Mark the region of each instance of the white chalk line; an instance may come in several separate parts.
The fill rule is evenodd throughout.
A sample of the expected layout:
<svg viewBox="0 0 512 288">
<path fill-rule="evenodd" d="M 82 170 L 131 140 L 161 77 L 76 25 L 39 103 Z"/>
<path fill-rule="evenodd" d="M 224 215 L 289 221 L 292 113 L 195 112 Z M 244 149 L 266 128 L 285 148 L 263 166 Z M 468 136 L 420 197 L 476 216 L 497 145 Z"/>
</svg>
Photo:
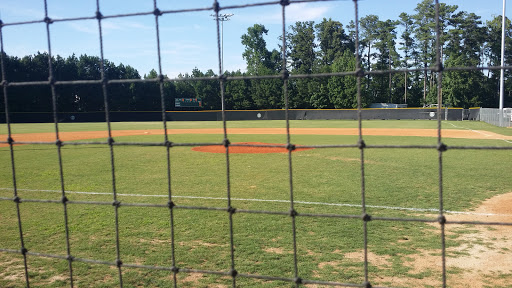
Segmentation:
<svg viewBox="0 0 512 288">
<path fill-rule="evenodd" d="M 367 208 L 408 211 L 419 212 L 439 212 L 439 209 L 431 208 L 423 208 L 401 207 L 390 206 L 366 205 Z M 297 204 L 331 206 L 361 208 L 360 204 L 338 203 L 312 202 L 304 201 L 293 201 Z M 499 216 L 510 217 L 510 214 L 504 214 L 482 213 L 446 210 L 443 213 L 454 214 L 486 216 Z M 232 197 L 231 200 L 239 201 L 260 202 L 286 203 L 290 203 L 290 200 L 268 199 L 235 198 Z M 227 200 L 227 198 L 221 197 L 190 196 L 185 196 L 173 195 L 172 198 L 194 199 L 211 200 Z M 167 198 L 169 195 L 157 195 L 131 194 L 117 193 L 116 196 L 143 197 L 148 197 Z M 100 195 L 112 195 L 112 193 L 100 192 L 64 191 L 68 194 Z M 35 192 L 40 192 L 63 193 L 59 190 L 48 190 L 26 189 L 17 189 L 18 191 Z M 0 190 L 13 190 L 13 188 L 0 188 Z"/>
<path fill-rule="evenodd" d="M 470 128 L 463 127 L 455 125 L 455 124 L 447 122 L 455 128 L 460 128 L 464 129 L 469 130 L 476 133 L 481 134 L 487 137 L 492 137 L 493 135 L 482 132 L 483 131 L 474 130 Z M 507 140 L 505 139 L 499 138 L 495 138 L 491 140 L 501 140 L 512 144 L 512 141 Z"/>
</svg>

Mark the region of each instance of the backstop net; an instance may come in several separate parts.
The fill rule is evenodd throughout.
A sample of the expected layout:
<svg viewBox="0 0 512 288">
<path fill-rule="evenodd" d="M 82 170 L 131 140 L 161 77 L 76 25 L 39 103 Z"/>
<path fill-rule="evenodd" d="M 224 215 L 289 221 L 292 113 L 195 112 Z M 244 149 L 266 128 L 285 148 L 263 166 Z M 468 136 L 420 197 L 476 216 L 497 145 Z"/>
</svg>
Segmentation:
<svg viewBox="0 0 512 288">
<path fill-rule="evenodd" d="M 101 8 L 105 1 L 96 0 L 96 15 L 53 18 L 44 0 L 44 19 L 21 22 L 0 22 L 2 90 L 6 121 L 6 136 L 2 141 L 3 183 L 10 183 L 10 187 L 2 187 L 0 221 L 4 228 L 0 233 L 5 242 L 0 243 L 0 280 L 8 287 L 51 285 L 58 287 L 90 286 L 151 287 L 162 286 L 185 287 L 312 287 L 335 286 L 347 287 L 436 286 L 458 286 L 466 275 L 463 268 L 447 268 L 447 259 L 455 254 L 476 254 L 485 259 L 486 254 L 467 250 L 450 250 L 450 241 L 459 234 L 445 232 L 449 225 L 472 225 L 462 232 L 484 226 L 491 231 L 512 226 L 511 221 L 491 221 L 483 211 L 480 218 L 447 218 L 445 187 L 447 180 L 463 186 L 452 174 L 446 181 L 444 169 L 466 172 L 466 161 L 445 163 L 445 154 L 471 151 L 477 157 L 499 154 L 502 159 L 510 160 L 510 140 L 495 146 L 482 142 L 472 145 L 446 145 L 441 122 L 444 114 L 441 105 L 437 105 L 435 141 L 429 142 L 368 144 L 363 129 L 363 101 L 362 88 L 368 75 L 395 75 L 418 71 L 437 79 L 435 93 L 438 103 L 442 103 L 442 79 L 445 72 L 497 71 L 511 67 L 443 66 L 441 37 L 444 37 L 439 2 L 422 1 L 434 7 L 434 64 L 429 67 L 369 71 L 362 68 L 359 9 L 360 1 L 353 1 L 354 69 L 344 72 L 290 73 L 288 18 L 293 7 L 302 3 L 337 1 L 289 0 L 227 4 L 217 0 L 203 8 L 193 1 L 186 9 L 160 9 L 156 0 L 151 11 L 122 14 L 103 14 Z M 300 79 L 352 79 L 358 118 L 352 143 L 341 143 L 320 138 L 313 143 L 305 141 L 301 148 L 351 152 L 352 157 L 324 156 L 327 161 L 343 161 L 356 165 L 352 170 L 335 170 L 336 185 L 331 192 L 350 184 L 358 188 L 350 191 L 358 203 L 326 203 L 330 196 L 317 191 L 311 194 L 319 198 L 295 194 L 305 185 L 322 186 L 321 168 L 312 161 L 301 162 L 294 152 L 297 148 L 290 125 L 289 112 L 294 100 L 289 97 L 290 82 Z M 224 74 L 222 43 L 222 13 L 254 9 L 261 6 L 279 10 L 282 27 L 280 49 L 281 73 L 228 75 Z M 235 143 L 236 136 L 229 133 L 225 110 L 227 82 L 250 81 L 278 81 L 281 88 L 286 119 L 281 126 L 287 139 L 280 144 Z M 166 78 L 162 65 L 161 37 L 166 28 L 159 24 L 164 18 L 193 12 L 208 12 L 214 14 L 215 43 L 212 47 L 218 60 L 217 75 L 188 78 Z M 132 17 L 154 17 L 155 47 L 154 58 L 158 64 L 157 77 L 140 79 L 110 79 L 104 55 L 104 40 L 112 36 L 103 34 L 105 20 Z M 220 88 L 219 108 L 222 114 L 221 141 L 211 137 L 198 143 L 194 137 L 175 141 L 168 129 L 178 124 L 167 122 L 166 113 L 174 103 L 166 102 L 165 83 L 185 81 L 214 83 Z M 162 113 L 161 138 L 157 141 L 123 138 L 117 141 L 110 115 L 110 89 L 117 85 L 134 85 L 153 82 Z M 99 68 L 101 75 L 96 79 L 64 81 L 58 79 L 52 59 L 52 28 L 65 23 L 74 23 L 91 19 L 98 30 Z M 104 141 L 63 141 L 61 135 L 66 132 L 57 116 L 60 89 L 79 86 L 94 87 L 94 92 L 102 95 L 105 119 Z M 7 57 L 2 36 L 4 32 L 25 25 L 41 25 L 46 33 L 49 78 L 38 81 L 9 81 Z M 16 89 L 33 88 L 51 90 L 54 137 L 52 141 L 25 141 L 16 139 L 10 119 L 10 99 Z M 416 163 L 426 169 L 424 181 L 431 184 L 425 193 L 411 192 L 407 201 L 436 204 L 435 208 L 389 207 L 386 198 L 373 197 L 368 205 L 368 184 L 376 177 L 393 179 L 378 187 L 370 183 L 371 191 L 382 188 L 389 197 L 407 197 L 394 194 L 394 189 L 413 179 L 402 179 L 383 167 L 369 168 L 388 160 L 400 167 L 403 159 L 398 155 L 412 154 L 428 163 Z M 263 189 L 271 194 L 285 186 L 286 196 L 280 200 L 235 198 L 233 191 L 257 188 L 250 186 L 240 189 L 242 174 L 253 170 L 264 171 L 273 176 L 261 181 Z M 232 151 L 238 147 L 285 148 L 280 168 L 269 172 L 269 160 L 234 161 Z M 190 169 L 181 149 L 204 145 L 222 147 L 223 159 L 206 159 Z M 205 193 L 221 184 L 223 195 L 208 197 L 197 196 L 181 197 L 174 189 L 176 183 L 196 189 L 205 173 L 211 176 L 199 192 Z M 491 271 L 484 282 L 505 285 L 510 273 L 510 267 Z M 50 181 L 58 190 L 34 191 L 20 187 L 21 181 Z M 129 178 L 144 182 L 144 191 L 130 194 L 118 191 L 131 191 Z M 53 172 L 39 175 L 26 168 L 52 166 Z M 76 150 L 102 162 L 87 163 L 89 158 L 70 159 Z M 418 256 L 429 260 L 420 267 L 405 268 Z M 159 153 L 161 164 L 144 162 L 149 153 Z M 491 178 L 484 178 L 478 188 L 492 192 Z M 378 151 L 395 151 L 381 160 L 371 160 Z M 467 194 L 450 195 L 450 203 L 463 202 Z M 424 230 L 436 236 L 423 242 L 418 234 Z M 75 175 L 90 175 L 84 183 L 73 183 Z M 70 187 L 89 189 L 81 196 L 76 196 Z M 38 151 L 49 148 L 52 153 L 37 160 Z M 501 234 L 493 241 L 507 243 L 508 236 Z M 499 246 L 500 253 L 510 255 L 510 248 Z M 144 193 L 152 200 L 139 201 Z M 135 176 L 143 173 L 149 174 L 142 179 Z M 469 176 L 478 179 L 478 172 Z M 325 210 L 321 205 L 335 208 Z M 480 267 L 491 264 L 483 261 Z"/>
</svg>

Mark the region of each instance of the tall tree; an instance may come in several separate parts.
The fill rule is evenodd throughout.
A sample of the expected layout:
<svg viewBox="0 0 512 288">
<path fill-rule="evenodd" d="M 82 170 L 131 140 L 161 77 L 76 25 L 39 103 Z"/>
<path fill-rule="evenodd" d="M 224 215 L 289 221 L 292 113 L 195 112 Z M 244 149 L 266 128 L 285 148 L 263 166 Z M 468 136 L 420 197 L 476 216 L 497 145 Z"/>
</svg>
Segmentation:
<svg viewBox="0 0 512 288">
<path fill-rule="evenodd" d="M 268 32 L 264 25 L 256 24 L 247 29 L 247 33 L 241 36 L 242 41 L 240 42 L 246 47 L 242 55 L 246 61 L 248 74 L 253 75 L 262 75 L 261 72 L 275 72 L 279 67 L 280 63 L 276 63 L 279 52 L 275 51 L 268 51 L 264 37 Z"/>
<path fill-rule="evenodd" d="M 316 48 L 313 20 L 306 22 L 297 22 L 289 27 L 290 31 L 287 36 L 288 59 L 291 61 L 292 74 L 310 74 L 316 72 L 318 66 L 315 48 Z M 309 105 L 312 90 L 310 89 L 314 81 L 308 78 L 302 78 L 300 79 L 292 79 L 289 81 L 290 85 L 289 94 L 289 106 L 292 108 L 307 108 Z"/>
<path fill-rule="evenodd" d="M 486 22 L 486 26 L 488 38 L 484 48 L 485 61 L 488 66 L 501 66 L 501 48 L 502 26 L 502 16 L 497 16 Z M 488 107 L 499 107 L 500 71 L 498 70 L 487 70 L 488 84 L 487 82 L 489 96 L 482 99 L 483 106 Z M 505 63 L 512 63 L 512 24 L 509 18 L 505 18 L 505 24 L 506 28 L 505 33 Z M 511 74 L 510 70 L 504 70 L 505 79 L 511 79 L 510 74 Z M 512 105 L 509 101 L 507 104 L 507 98 L 511 99 L 510 93 L 506 93 L 505 104 Z M 512 87 L 509 85 L 505 85 L 506 90 L 512 91 Z"/>
<path fill-rule="evenodd" d="M 433 0 L 424 0 L 419 3 L 415 9 L 416 13 L 412 16 L 415 21 L 415 33 L 417 40 L 420 53 L 419 56 L 422 62 L 424 70 L 425 68 L 435 65 L 437 49 L 436 48 L 436 8 Z M 455 5 L 448 5 L 444 3 L 439 3 L 439 26 L 441 53 L 447 38 L 447 28 L 453 12 L 459 7 Z M 429 77 L 426 69 L 423 76 L 424 89 L 423 87 L 423 104 L 432 103 L 437 103 L 436 74 L 431 71 Z"/>
<path fill-rule="evenodd" d="M 226 104 L 228 109 L 242 110 L 251 109 L 255 109 L 257 108 L 252 100 L 250 96 L 250 80 L 233 80 L 226 82 L 225 90 L 225 94 Z M 235 77 L 244 75 L 240 70 L 233 72 L 227 72 L 225 76 L 233 76 Z"/>
<path fill-rule="evenodd" d="M 176 92 L 175 98 L 194 98 L 196 97 L 195 90 L 192 84 L 191 85 L 192 81 L 190 81 L 191 76 L 187 73 L 183 74 L 180 73 L 177 78 L 180 80 L 175 82 Z"/>
<path fill-rule="evenodd" d="M 374 67 L 379 70 L 392 70 L 395 65 L 398 66 L 399 62 L 399 55 L 396 50 L 396 27 L 398 23 L 397 21 L 388 20 L 384 21 L 378 21 L 377 23 L 375 47 L 379 52 L 376 56 L 376 61 Z M 387 79 L 382 75 L 377 78 L 373 86 L 373 90 L 377 92 L 377 102 L 386 102 L 392 103 L 394 99 L 399 97 L 393 97 L 393 81 L 392 73 L 389 71 Z"/>
<path fill-rule="evenodd" d="M 378 27 L 379 17 L 375 15 L 368 15 L 360 19 L 361 35 L 361 45 L 367 48 L 366 59 L 366 66 L 368 71 L 371 71 L 371 67 L 372 59 L 375 53 L 372 54 L 372 48 L 374 43 L 377 39 L 378 35 Z"/>
<path fill-rule="evenodd" d="M 336 108 L 357 108 L 357 82 L 355 76 L 338 76 L 329 78 L 328 82 L 329 98 L 335 109 Z M 355 70 L 355 58 L 352 52 L 346 49 L 342 56 L 337 58 L 336 59 L 333 64 L 333 72 L 346 72 Z M 362 101 L 362 106 L 365 107 L 367 103 L 366 99 L 363 96 Z"/>
<path fill-rule="evenodd" d="M 413 20 L 409 14 L 405 13 L 401 13 L 399 16 L 399 20 L 398 24 L 402 27 L 402 33 L 400 37 L 400 48 L 397 48 L 402 51 L 404 56 L 402 62 L 402 68 L 408 69 L 412 67 L 411 60 L 414 54 L 417 54 L 416 48 L 416 44 L 413 33 L 415 28 Z M 404 80 L 403 84 L 404 90 L 404 103 L 408 104 L 407 103 L 408 93 L 410 83 L 408 83 L 410 72 L 404 72 Z"/>
<path fill-rule="evenodd" d="M 191 84 L 194 89 L 195 93 L 195 98 L 201 98 L 203 103 L 203 108 L 210 110 L 217 110 L 222 108 L 220 93 L 220 88 L 219 83 L 215 74 L 211 68 L 205 73 L 201 72 L 199 69 L 195 68 L 192 72 L 192 78 L 209 78 L 212 80 L 192 81 Z"/>
<path fill-rule="evenodd" d="M 245 47 L 243 57 L 247 63 L 247 73 L 250 75 L 276 75 L 281 70 L 281 58 L 280 53 L 276 50 L 269 51 L 266 46 L 266 42 L 263 37 L 269 32 L 264 25 L 256 24 L 247 29 L 247 33 L 241 36 L 241 42 Z M 282 81 L 278 79 L 257 79 L 251 81 L 250 93 L 254 103 L 260 108 L 281 108 L 283 103 L 282 98 Z"/>
<path fill-rule="evenodd" d="M 321 22 L 315 25 L 316 35 L 316 40 L 319 50 L 317 54 L 318 62 L 318 72 L 328 73 L 332 71 L 333 64 L 336 59 L 342 57 L 345 50 L 349 50 L 353 53 L 355 48 L 354 42 L 350 35 L 346 35 L 342 22 L 324 18 Z M 329 99 L 328 78 L 317 78 L 313 79 L 310 79 L 308 87 L 310 92 L 309 105 L 314 108 L 334 108 L 334 106 Z"/>
<path fill-rule="evenodd" d="M 376 53 L 372 50 L 374 43 L 377 39 L 377 24 L 379 21 L 379 17 L 375 15 L 368 15 L 361 18 L 359 22 L 360 28 L 360 43 L 362 51 L 361 52 L 361 67 L 366 67 L 367 72 L 372 70 L 372 63 Z M 372 99 L 376 98 L 377 94 L 369 88 L 372 81 L 372 77 L 369 73 L 366 77 L 366 85 L 364 85 L 364 89 L 367 94 Z"/>
<path fill-rule="evenodd" d="M 473 13 L 462 11 L 453 15 L 451 22 L 452 29 L 448 31 L 449 40 L 446 49 L 446 59 L 445 64 L 447 67 L 454 66 L 461 66 L 474 67 L 479 66 L 483 55 L 483 48 L 486 37 L 486 29 L 482 26 L 481 18 Z M 481 70 L 472 70 L 470 71 L 451 71 L 446 74 L 443 89 L 443 97 L 444 103 L 450 106 L 463 107 L 467 108 L 471 106 L 481 105 L 480 96 L 485 94 L 484 75 Z"/>
<path fill-rule="evenodd" d="M 316 45 L 313 25 L 314 21 L 309 21 L 305 22 L 296 22 L 295 25 L 290 26 L 291 32 L 287 34 L 288 43 L 287 48 L 289 49 L 288 56 L 291 61 L 292 71 L 296 71 L 300 73 L 307 74 L 312 73 L 316 65 L 316 55 L 315 51 Z"/>
<path fill-rule="evenodd" d="M 435 18 L 435 6 L 431 0 L 424 0 L 419 3 L 415 9 L 416 13 L 412 16 L 415 21 L 415 35 L 418 42 L 419 50 L 419 57 L 422 63 L 422 68 L 426 69 L 431 65 L 434 58 L 435 50 L 435 37 L 436 29 Z M 428 74 L 426 70 L 425 70 L 423 76 L 423 104 L 425 105 L 427 101 L 427 84 Z"/>
<path fill-rule="evenodd" d="M 354 53 L 354 43 L 345 32 L 345 31 L 341 22 L 330 19 L 323 18 L 323 20 L 319 24 L 315 25 L 316 32 L 316 36 L 320 50 L 319 53 L 320 62 L 322 66 L 327 67 L 333 63 L 335 59 L 343 55 L 344 51 L 348 49 Z"/>
</svg>

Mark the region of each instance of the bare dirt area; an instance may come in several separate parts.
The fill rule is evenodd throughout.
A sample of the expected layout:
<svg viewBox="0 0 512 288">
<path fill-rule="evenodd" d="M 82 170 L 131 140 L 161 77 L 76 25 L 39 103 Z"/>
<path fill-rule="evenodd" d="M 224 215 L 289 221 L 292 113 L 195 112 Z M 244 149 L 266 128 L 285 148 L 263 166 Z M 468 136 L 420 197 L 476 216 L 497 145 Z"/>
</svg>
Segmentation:
<svg viewBox="0 0 512 288">
<path fill-rule="evenodd" d="M 373 128 L 366 128 L 362 131 L 363 135 L 378 136 L 403 136 L 426 137 L 437 137 L 438 133 L 437 129 L 395 129 Z M 506 136 L 486 131 L 447 129 L 442 131 L 442 137 L 449 138 L 512 140 L 512 136 Z M 357 128 L 290 128 L 291 135 L 358 135 L 359 131 Z M 84 131 L 80 132 L 60 132 L 59 137 L 61 141 L 85 140 L 103 138 L 108 138 L 108 131 Z M 269 135 L 282 134 L 286 134 L 286 128 L 230 128 L 226 130 L 228 134 L 248 134 L 252 135 L 265 134 Z M 16 141 L 25 142 L 51 142 L 56 140 L 56 133 L 28 133 L 24 134 L 11 134 L 12 138 Z M 163 135 L 165 130 L 159 129 L 149 129 L 147 130 L 112 130 L 112 137 L 146 135 Z M 185 134 L 223 134 L 225 130 L 213 128 L 214 129 L 167 129 L 168 135 Z M 2 134 L 0 139 L 6 139 L 8 135 Z M 0 144 L 0 147 L 6 146 L 9 144 Z"/>
<path fill-rule="evenodd" d="M 283 144 L 279 144 L 256 142 L 240 142 L 236 143 L 232 143 L 236 146 L 230 146 L 229 149 L 229 153 L 240 154 L 248 154 L 277 153 L 288 153 L 288 149 L 284 147 L 275 147 L 276 145 L 283 146 Z M 226 147 L 219 145 L 208 145 L 206 146 L 201 146 L 193 147 L 192 150 L 195 151 L 213 153 L 226 153 Z M 298 145 L 292 152 L 299 151 L 310 150 L 314 148 L 302 148 Z M 250 145 L 264 145 L 262 146 L 252 146 Z M 237 146 L 238 145 L 244 145 L 242 146 Z"/>
<path fill-rule="evenodd" d="M 450 280 L 452 287 L 483 287 L 486 285 L 504 287 L 511 287 L 512 283 L 512 226 L 508 225 L 447 225 L 447 232 L 453 231 L 470 230 L 470 233 L 461 233 L 457 240 L 462 240 L 463 244 L 458 247 L 451 248 L 447 251 L 454 255 L 461 254 L 447 258 L 447 267 L 461 268 L 463 272 Z M 472 211 L 475 214 L 451 215 L 446 216 L 448 221 L 466 221 L 485 222 L 512 223 L 512 192 L 505 194 L 496 196 L 485 201 L 476 209 Z M 508 274 L 507 278 L 499 278 L 504 274 Z"/>
<path fill-rule="evenodd" d="M 446 224 L 446 235 L 457 235 L 456 239 L 450 239 L 446 241 L 458 241 L 460 245 L 453 247 L 448 247 L 446 253 L 447 287 L 465 288 L 470 287 L 512 287 L 512 226 Z M 413 255 L 378 255 L 368 250 L 368 258 L 369 264 L 385 271 L 393 268 L 392 257 L 400 257 L 403 265 L 410 268 L 407 273 L 389 277 L 389 273 L 375 272 L 369 272 L 370 280 L 373 285 L 397 287 L 442 287 L 442 272 L 441 249 L 434 250 L 423 250 Z M 485 201 L 470 214 L 446 214 L 447 221 L 497 222 L 512 223 L 512 192 L 491 198 Z M 318 271 L 332 266 L 343 270 L 343 263 L 361 263 L 364 259 L 363 251 L 345 253 L 337 250 L 332 252 L 340 254 L 344 257 L 339 261 L 323 262 L 318 264 Z M 305 285 L 310 288 L 329 287 L 321 285 Z M 431 224 L 437 228 L 440 224 Z M 423 275 L 418 277 L 412 275 Z"/>
<path fill-rule="evenodd" d="M 447 286 L 452 287 L 512 287 L 512 225 L 490 225 L 448 224 L 445 226 L 446 236 L 457 235 L 454 239 L 446 240 L 459 242 L 460 245 L 446 249 Z M 408 273 L 417 274 L 428 271 L 432 272 L 433 276 L 419 278 L 378 276 L 379 283 L 392 283 L 392 286 L 409 287 L 440 287 L 442 283 L 441 274 L 442 270 L 441 249 L 434 251 L 420 251 L 415 255 L 409 255 L 403 259 L 405 265 L 412 269 Z M 447 221 L 460 221 L 506 223 L 512 224 L 512 192 L 496 196 L 485 201 L 470 214 L 446 214 Z M 377 258 L 369 257 L 370 263 Z M 438 228 L 438 224 L 433 224 Z"/>
</svg>

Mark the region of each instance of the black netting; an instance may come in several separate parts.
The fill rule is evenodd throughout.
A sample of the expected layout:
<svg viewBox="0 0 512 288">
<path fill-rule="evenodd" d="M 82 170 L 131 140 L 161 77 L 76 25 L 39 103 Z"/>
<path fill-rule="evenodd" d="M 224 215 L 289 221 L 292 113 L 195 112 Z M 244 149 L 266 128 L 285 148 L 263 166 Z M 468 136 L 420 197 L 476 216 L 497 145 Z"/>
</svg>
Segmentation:
<svg viewBox="0 0 512 288">
<path fill-rule="evenodd" d="M 13 23 L 1 23 L 0 31 L 15 26 L 38 23 L 46 26 L 48 51 L 49 79 L 45 81 L 21 82 L 9 82 L 3 56 L 1 70 L 8 138 L 1 142 L 10 146 L 10 163 L 3 163 L 12 167 L 13 197 L 1 197 L 1 201 L 12 201 L 15 206 L 19 231 L 20 249 L 8 249 L 0 247 L 0 251 L 23 255 L 26 286 L 39 286 L 30 280 L 30 257 L 41 257 L 61 259 L 68 262 L 70 286 L 74 286 L 74 266 L 76 262 L 99 264 L 117 267 L 120 286 L 123 287 L 123 270 L 131 268 L 167 271 L 173 275 L 172 282 L 175 287 L 179 286 L 176 275 L 180 273 L 199 273 L 232 277 L 232 287 L 237 287 L 237 278 L 242 277 L 255 279 L 283 281 L 299 286 L 305 284 L 354 287 L 371 287 L 368 254 L 369 237 L 367 224 L 371 221 L 393 221 L 431 223 L 439 223 L 441 233 L 439 261 L 442 265 L 442 284 L 446 287 L 446 239 L 445 228 L 446 224 L 512 225 L 512 223 L 498 222 L 447 221 L 444 215 L 443 194 L 443 154 L 448 150 L 512 150 L 510 147 L 468 146 L 448 146 L 443 143 L 441 121 L 444 114 L 441 107 L 437 107 L 437 145 L 366 145 L 362 127 L 361 80 L 369 74 L 402 73 L 406 71 L 432 71 L 438 74 L 438 103 L 442 103 L 441 94 L 443 71 L 456 71 L 482 69 L 494 70 L 507 69 L 511 67 L 454 67 L 443 69 L 441 57 L 439 23 L 436 23 L 437 49 L 435 66 L 422 69 L 417 69 L 365 72 L 360 66 L 359 56 L 356 52 L 356 70 L 349 72 L 297 75 L 290 75 L 285 68 L 280 75 L 252 76 L 223 76 L 219 12 L 229 9 L 249 8 L 256 6 L 282 6 L 282 66 L 287 67 L 286 14 L 288 7 L 298 3 L 315 1 L 279 1 L 229 6 L 223 7 L 218 0 L 211 7 L 180 10 L 160 10 L 154 0 L 154 10 L 131 14 L 103 15 L 100 8 L 100 0 L 96 1 L 97 10 L 95 15 L 73 18 L 49 19 L 45 0 L 45 18 L 32 21 Z M 354 214 L 329 214 L 302 212 L 295 205 L 292 150 L 296 149 L 290 138 L 290 120 L 301 118 L 289 109 L 288 82 L 290 78 L 311 78 L 333 76 L 357 77 L 357 115 L 358 129 L 358 140 L 350 145 L 322 144 L 303 146 L 318 148 L 359 149 L 360 164 L 361 210 Z M 238 81 L 242 79 L 277 79 L 282 81 L 287 141 L 282 147 L 288 148 L 287 161 L 289 196 L 289 211 L 269 211 L 249 209 L 239 209 L 232 203 L 231 182 L 232 166 L 230 162 L 230 147 L 242 145 L 230 143 L 230 136 L 226 127 L 227 114 L 224 108 L 225 96 L 224 88 L 227 81 Z M 216 27 L 218 66 L 221 101 L 221 114 L 224 134 L 222 143 L 172 143 L 167 133 L 166 109 L 164 86 L 165 81 L 177 81 L 163 77 L 160 44 L 160 17 L 193 11 L 211 11 L 217 16 Z M 402 217 L 379 217 L 368 214 L 366 202 L 365 154 L 370 149 L 410 149 L 437 150 L 439 205 L 436 217 L 422 219 Z M 305 279 L 299 273 L 297 226 L 298 217 L 350 219 L 360 219 L 363 228 L 360 234 L 364 249 L 364 283 L 343 283 Z M 246 273 L 237 270 L 237 256 L 235 251 L 234 236 L 236 227 L 233 221 L 238 213 L 257 215 L 282 215 L 291 217 L 291 223 L 288 228 L 293 244 L 292 277 L 279 277 Z M 102 24 L 104 19 L 139 16 L 154 15 L 157 47 L 158 77 L 154 79 L 115 80 L 107 78 L 104 65 Z M 225 168 L 226 182 L 227 201 L 225 207 L 205 206 L 180 206 L 173 196 L 171 185 L 171 151 L 175 146 L 221 145 L 225 147 Z M 194 210 L 227 211 L 230 254 L 229 269 L 220 271 L 188 269 L 180 266 L 175 254 L 175 210 Z M 159 85 L 161 105 L 161 119 L 164 136 L 162 142 L 116 142 L 112 134 L 108 86 L 123 83 L 136 83 L 153 82 Z M 138 203 L 127 203 L 119 201 L 116 184 L 116 164 L 115 150 L 123 146 L 159 146 L 166 150 L 167 203 L 158 204 Z M 122 207 L 151 207 L 168 210 L 172 256 L 168 266 L 141 265 L 123 261 L 123 252 L 120 246 L 119 215 Z M 86 20 L 97 20 L 99 35 L 101 80 L 56 81 L 52 65 L 51 27 L 53 23 Z M 71 85 L 101 85 L 108 133 L 107 141 L 65 142 L 60 140 L 56 88 Z M 69 201 L 65 185 L 65 170 L 63 166 L 61 148 L 65 145 L 108 145 L 111 177 L 111 201 Z M 9 118 L 9 87 L 39 86 L 51 88 L 55 142 L 17 141 L 11 137 L 11 122 Z M 70 242 L 68 216 L 69 210 L 75 207 L 71 205 L 92 205 L 114 210 L 115 251 L 116 259 L 109 261 L 74 257 Z M 14 144 L 56 145 L 60 184 L 60 199 L 49 200 L 21 198 L 18 194 Z M 66 255 L 62 255 L 32 251 L 26 245 L 24 240 L 23 219 L 20 214 L 23 203 L 55 203 L 63 206 L 65 234 Z M 356 47 L 359 47 L 358 14 L 358 1 L 354 1 Z M 212 81 L 209 77 L 195 77 L 189 81 Z M 1 54 L 5 56 L 3 38 L 1 38 Z M 251 147 L 266 146 L 255 144 L 242 144 Z M 439 4 L 436 0 L 436 13 L 439 13 Z"/>
</svg>

